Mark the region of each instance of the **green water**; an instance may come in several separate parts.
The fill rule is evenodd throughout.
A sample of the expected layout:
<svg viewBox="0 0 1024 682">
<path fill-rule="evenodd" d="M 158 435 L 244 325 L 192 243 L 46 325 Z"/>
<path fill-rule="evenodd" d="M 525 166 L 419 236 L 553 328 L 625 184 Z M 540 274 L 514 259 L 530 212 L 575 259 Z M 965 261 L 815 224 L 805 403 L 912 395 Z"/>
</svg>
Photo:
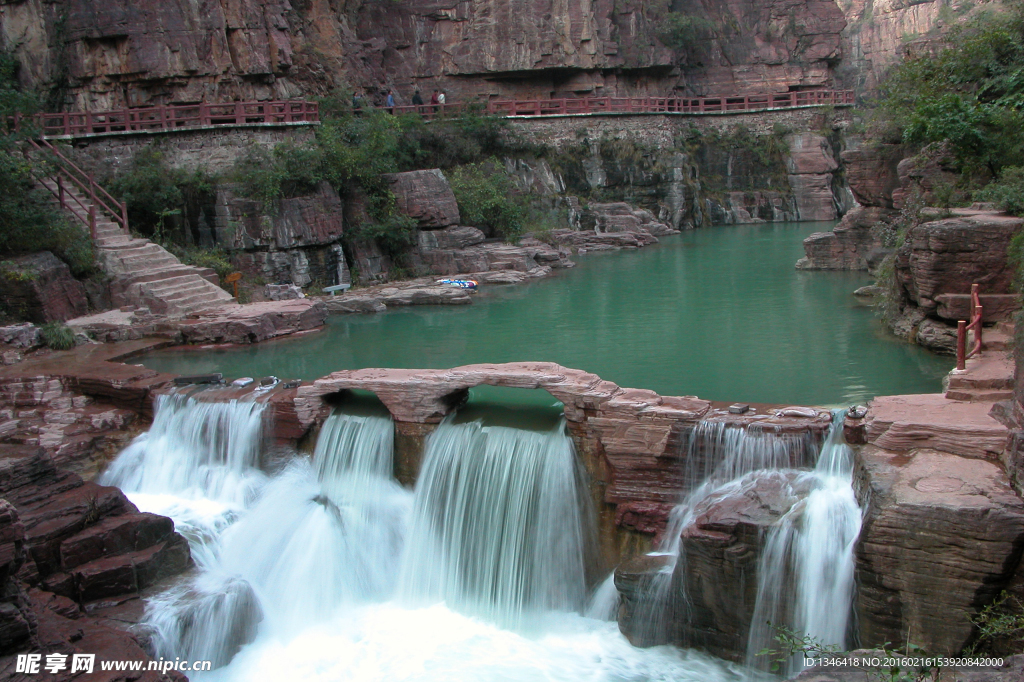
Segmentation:
<svg viewBox="0 0 1024 682">
<path fill-rule="evenodd" d="M 548 361 L 593 372 L 622 386 L 652 389 L 664 395 L 695 395 L 712 400 L 828 405 L 861 402 L 875 395 L 940 391 L 940 381 L 953 362 L 887 336 L 869 308 L 859 305 L 850 292 L 871 281 L 865 273 L 799 272 L 792 266 L 802 254 L 801 240 L 811 233 L 831 228 L 831 224 L 793 223 L 702 229 L 663 239 L 661 244 L 636 251 L 585 254 L 576 258 L 578 267 L 526 285 L 484 285 L 471 306 L 413 307 L 380 314 L 334 316 L 322 333 L 229 350 L 161 351 L 140 360 L 149 368 L 180 373 L 223 372 L 227 377 L 275 375 L 284 379 L 314 379 L 336 370 L 370 367 L 442 368 L 481 362 Z"/>
</svg>

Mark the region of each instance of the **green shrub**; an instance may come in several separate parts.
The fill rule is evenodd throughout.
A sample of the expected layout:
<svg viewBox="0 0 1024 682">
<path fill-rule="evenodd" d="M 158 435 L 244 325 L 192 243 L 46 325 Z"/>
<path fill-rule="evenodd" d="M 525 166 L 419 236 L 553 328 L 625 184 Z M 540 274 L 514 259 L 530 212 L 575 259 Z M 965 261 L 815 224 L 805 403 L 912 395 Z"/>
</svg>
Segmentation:
<svg viewBox="0 0 1024 682">
<path fill-rule="evenodd" d="M 31 165 L 20 153 L 13 138 L 0 138 L 0 256 L 14 256 L 46 250 L 50 251 L 67 263 L 76 276 L 86 275 L 95 268 L 93 244 L 86 227 L 76 222 L 72 224 L 49 199 L 48 191 L 36 188 L 31 171 Z"/>
<path fill-rule="evenodd" d="M 404 249 L 414 243 L 415 235 L 416 220 L 396 212 L 384 218 L 371 222 L 360 224 L 349 236 L 352 240 L 375 240 L 386 253 L 394 258 L 398 257 Z"/>
<path fill-rule="evenodd" d="M 59 351 L 68 350 L 75 346 L 75 335 L 72 329 L 60 322 L 50 322 L 42 326 L 40 330 L 44 343 L 48 348 Z"/>
<path fill-rule="evenodd" d="M 526 210 L 520 198 L 514 193 L 511 179 L 496 161 L 475 164 L 469 164 L 452 169 L 447 176 L 458 203 L 462 223 L 480 227 L 487 227 L 507 241 L 513 241 L 522 233 Z"/>
<path fill-rule="evenodd" d="M 693 47 L 695 43 L 709 36 L 714 31 L 715 24 L 703 16 L 671 12 L 660 21 L 660 29 L 657 35 L 663 44 L 674 49 L 681 50 Z"/>
<path fill-rule="evenodd" d="M 998 179 L 975 193 L 975 198 L 981 201 L 987 201 L 994 202 L 1002 210 L 1017 216 L 1024 214 L 1024 166 L 1011 166 L 1003 169 Z"/>
<path fill-rule="evenodd" d="M 153 236 L 159 241 L 163 241 L 166 220 L 169 216 L 182 214 L 189 204 L 198 201 L 200 197 L 213 191 L 214 180 L 203 168 L 188 170 L 171 168 L 158 146 L 150 145 L 136 154 L 127 170 L 112 177 L 106 183 L 108 191 L 117 198 L 127 203 L 129 222 L 133 229 Z"/>
<path fill-rule="evenodd" d="M 967 650 L 967 655 L 976 655 L 983 652 L 994 655 L 1011 655 L 1020 651 L 1024 645 L 1024 606 L 1019 599 L 1003 591 L 995 601 L 984 608 L 979 615 L 971 620 L 977 629 L 977 639 Z"/>
</svg>

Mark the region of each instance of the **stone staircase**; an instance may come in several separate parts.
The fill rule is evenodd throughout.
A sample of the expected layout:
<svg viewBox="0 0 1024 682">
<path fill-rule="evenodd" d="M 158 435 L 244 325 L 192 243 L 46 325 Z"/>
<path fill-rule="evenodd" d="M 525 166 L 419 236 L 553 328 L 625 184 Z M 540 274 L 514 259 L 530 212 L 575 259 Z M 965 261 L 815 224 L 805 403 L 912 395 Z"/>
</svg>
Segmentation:
<svg viewBox="0 0 1024 682">
<path fill-rule="evenodd" d="M 96 210 L 95 244 L 100 265 L 111 278 L 112 303 L 117 307 L 127 306 L 148 307 L 152 313 L 174 317 L 185 317 L 218 308 L 234 301 L 233 297 L 219 286 L 217 274 L 211 269 L 184 265 L 172 254 L 160 246 L 146 239 L 134 238 L 124 232 L 121 227 L 102 212 Z M 63 190 L 69 197 L 64 209 L 72 213 L 80 221 L 88 225 L 88 208 L 91 200 L 76 188 L 65 185 Z M 44 178 L 39 183 L 56 195 L 57 185 L 52 179 Z"/>
<path fill-rule="evenodd" d="M 1013 398 L 1015 365 L 1012 355 L 1009 351 L 1012 346 L 1014 331 L 1013 324 L 1006 322 L 1000 322 L 993 328 L 984 330 L 984 350 L 978 355 L 966 361 L 966 368 L 963 372 L 951 371 L 946 380 L 945 397 L 954 400 L 974 402 L 996 402 Z M 973 338 L 969 338 L 969 345 L 973 343 Z"/>
</svg>

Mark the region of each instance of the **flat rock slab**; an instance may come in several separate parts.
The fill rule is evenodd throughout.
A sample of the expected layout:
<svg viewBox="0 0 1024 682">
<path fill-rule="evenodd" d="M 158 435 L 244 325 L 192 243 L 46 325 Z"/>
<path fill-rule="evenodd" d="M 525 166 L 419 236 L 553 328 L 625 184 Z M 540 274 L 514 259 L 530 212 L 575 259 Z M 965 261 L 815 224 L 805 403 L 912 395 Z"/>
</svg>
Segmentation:
<svg viewBox="0 0 1024 682">
<path fill-rule="evenodd" d="M 270 338 L 321 327 L 326 321 L 327 309 L 323 302 L 309 299 L 271 301 L 241 305 L 227 305 L 192 319 L 183 320 L 179 327 L 186 343 L 230 343 L 241 344 L 256 343 Z"/>
<path fill-rule="evenodd" d="M 961 373 L 952 372 L 949 377 L 948 390 L 959 389 L 1004 389 L 1012 391 L 1013 387 L 1015 371 L 1015 364 L 1012 358 L 1008 353 L 996 352 L 986 352 L 967 361 L 965 371 Z"/>
<path fill-rule="evenodd" d="M 868 443 L 889 451 L 904 452 L 918 448 L 928 448 L 965 457 L 993 459 L 999 458 L 1008 443 L 1009 430 L 989 415 L 991 404 L 951 401 L 941 394 L 921 394 L 879 397 L 870 402 L 866 426 Z"/>
<path fill-rule="evenodd" d="M 858 455 L 861 496 L 869 506 L 857 551 L 858 586 L 857 608 L 862 642 L 901 642 L 908 637 L 933 655 L 955 654 L 967 643 L 972 633 L 970 618 L 1007 586 L 1017 570 L 1024 541 L 1024 505 L 999 464 L 928 449 L 916 449 L 909 453 L 894 453 L 866 445 Z"/>
</svg>

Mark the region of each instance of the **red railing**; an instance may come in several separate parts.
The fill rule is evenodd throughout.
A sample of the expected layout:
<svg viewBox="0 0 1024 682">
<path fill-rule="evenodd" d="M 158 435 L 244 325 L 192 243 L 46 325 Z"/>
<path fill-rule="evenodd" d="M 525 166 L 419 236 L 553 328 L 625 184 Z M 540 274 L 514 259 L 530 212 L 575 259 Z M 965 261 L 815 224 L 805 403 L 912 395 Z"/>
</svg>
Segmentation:
<svg viewBox="0 0 1024 682">
<path fill-rule="evenodd" d="M 88 227 L 92 238 L 96 239 L 97 210 L 103 210 L 128 235 L 127 207 L 125 202 L 119 202 L 105 190 L 87 173 L 72 162 L 46 140 L 42 139 L 38 142 L 29 139 L 29 143 L 37 152 L 54 155 L 48 159 L 53 169 L 52 173 L 43 177 L 50 180 L 53 186 L 42 183 L 58 200 L 61 208 L 67 211 Z M 76 187 L 83 193 L 82 197 L 68 189 Z M 45 164 L 36 164 L 35 168 L 45 168 Z M 82 198 L 88 198 L 88 205 Z"/>
<path fill-rule="evenodd" d="M 432 104 L 394 107 L 388 110 L 394 113 L 418 113 L 427 117 L 459 113 L 468 107 L 477 107 L 489 114 L 508 117 L 561 116 L 603 114 L 701 114 L 732 113 L 817 106 L 848 106 L 854 104 L 854 93 L 850 91 L 815 90 L 772 94 L 763 94 L 739 96 L 687 97 L 596 97 L 522 100 L 494 100 L 483 103 L 474 102 L 437 105 Z"/>
<path fill-rule="evenodd" d="M 221 104 L 169 105 L 96 112 L 69 112 L 33 115 L 32 119 L 43 135 L 48 137 L 75 136 L 121 132 L 157 132 L 189 128 L 224 125 L 279 124 L 319 121 L 318 103 L 306 101 L 273 101 L 269 102 L 236 102 Z M 13 125 L 18 129 L 24 119 L 16 117 Z"/>
<path fill-rule="evenodd" d="M 492 115 L 510 117 L 561 116 L 606 114 L 721 114 L 820 106 L 848 106 L 854 103 L 853 91 L 812 90 L 794 92 L 737 96 L 689 97 L 595 97 L 548 99 L 472 101 L 456 103 L 397 106 L 386 109 L 394 114 L 417 113 L 427 118 L 460 114 L 469 108 Z M 30 118 L 45 137 L 68 137 L 125 132 L 158 132 L 200 127 L 266 124 L 308 123 L 319 122 L 318 103 L 309 101 L 275 101 L 271 102 L 236 102 L 221 104 L 170 105 L 95 112 L 67 112 L 35 115 Z M 11 122 L 18 130 L 26 119 L 16 114 Z"/>
<path fill-rule="evenodd" d="M 983 347 L 982 334 L 982 325 L 983 309 L 980 302 L 979 285 L 975 283 L 971 288 L 971 319 L 970 324 L 962 320 L 958 321 L 957 338 L 957 362 L 956 369 L 962 371 L 966 369 L 966 360 L 972 357 L 981 351 Z M 968 331 L 974 330 L 974 344 L 970 352 L 967 351 Z"/>
</svg>

